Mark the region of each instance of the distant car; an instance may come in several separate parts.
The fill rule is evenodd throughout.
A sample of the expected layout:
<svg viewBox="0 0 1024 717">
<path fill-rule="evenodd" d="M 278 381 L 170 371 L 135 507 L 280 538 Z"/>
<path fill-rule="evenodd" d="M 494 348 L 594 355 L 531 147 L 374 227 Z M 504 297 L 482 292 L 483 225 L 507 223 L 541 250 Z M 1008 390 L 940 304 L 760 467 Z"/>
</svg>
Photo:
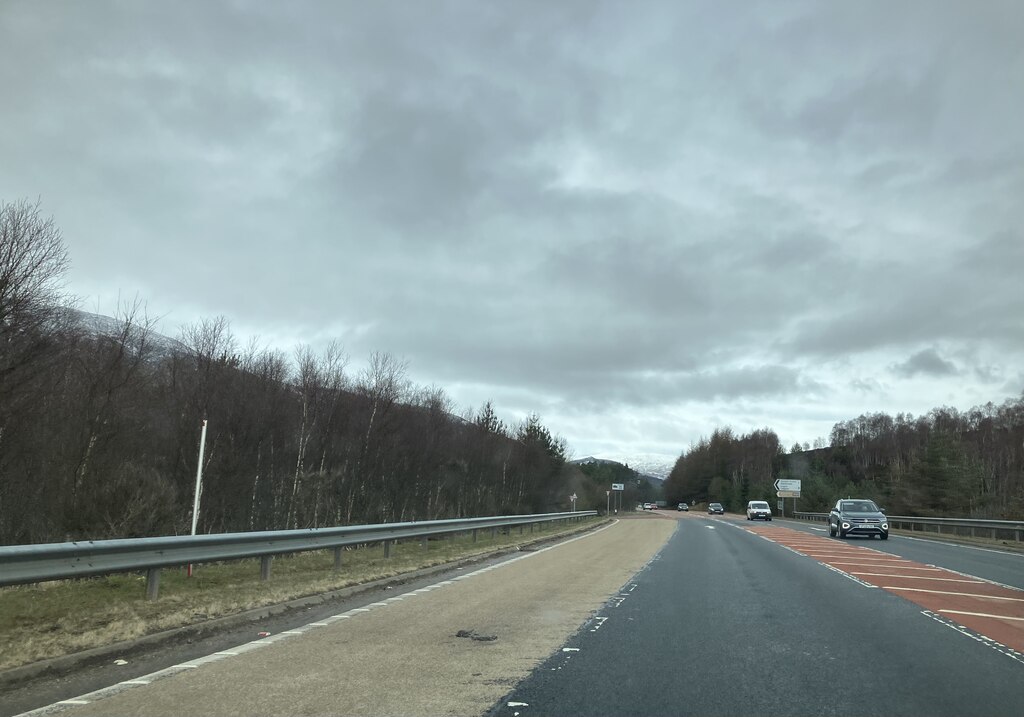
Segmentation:
<svg viewBox="0 0 1024 717">
<path fill-rule="evenodd" d="M 724 507 L 719 503 L 715 502 L 709 504 L 708 509 L 709 514 L 724 514 Z"/>
<path fill-rule="evenodd" d="M 640 511 L 645 509 L 645 505 L 641 504 L 637 504 L 636 509 L 636 510 Z"/>
<path fill-rule="evenodd" d="M 689 511 L 689 506 L 684 502 L 682 502 L 677 505 L 677 511 Z"/>
<path fill-rule="evenodd" d="M 889 528 L 886 516 L 873 501 L 864 499 L 842 499 L 837 501 L 828 518 L 830 536 L 842 538 L 852 535 L 861 535 L 869 537 L 877 536 L 884 541 L 888 538 Z"/>
<path fill-rule="evenodd" d="M 772 513 L 769 504 L 765 501 L 758 501 L 749 501 L 746 508 L 747 520 L 753 520 L 760 519 L 772 521 Z"/>
</svg>

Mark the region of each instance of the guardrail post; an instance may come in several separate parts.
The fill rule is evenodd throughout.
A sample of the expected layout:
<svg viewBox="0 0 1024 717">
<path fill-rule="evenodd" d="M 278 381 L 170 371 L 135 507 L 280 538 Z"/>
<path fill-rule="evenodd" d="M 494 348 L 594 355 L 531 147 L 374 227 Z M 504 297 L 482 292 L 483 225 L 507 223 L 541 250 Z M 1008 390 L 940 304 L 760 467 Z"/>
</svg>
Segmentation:
<svg viewBox="0 0 1024 717">
<path fill-rule="evenodd" d="M 428 549 L 428 538 L 427 536 L 423 536 L 422 538 L 421 536 L 421 545 L 424 551 Z"/>
<path fill-rule="evenodd" d="M 390 553 L 391 541 L 386 539 L 383 543 L 384 553 L 384 558 L 390 558 Z"/>
<path fill-rule="evenodd" d="M 490 531 L 491 533 L 491 539 L 494 540 L 496 536 L 496 527 L 492 527 Z"/>
<path fill-rule="evenodd" d="M 266 581 L 270 579 L 273 556 L 267 555 L 261 556 L 260 575 L 260 581 Z"/>
<path fill-rule="evenodd" d="M 523 535 L 524 531 L 524 527 L 521 523 L 519 526 L 519 534 L 522 535 Z"/>
<path fill-rule="evenodd" d="M 146 596 L 148 601 L 154 601 L 158 598 L 161 568 L 151 568 L 147 570 L 146 589 Z"/>
<path fill-rule="evenodd" d="M 476 544 L 478 537 L 478 530 L 473 528 L 472 533 L 472 542 Z"/>
<path fill-rule="evenodd" d="M 343 547 L 340 546 L 333 549 L 333 555 L 334 561 L 333 566 L 335 570 L 341 569 L 342 565 Z"/>
</svg>

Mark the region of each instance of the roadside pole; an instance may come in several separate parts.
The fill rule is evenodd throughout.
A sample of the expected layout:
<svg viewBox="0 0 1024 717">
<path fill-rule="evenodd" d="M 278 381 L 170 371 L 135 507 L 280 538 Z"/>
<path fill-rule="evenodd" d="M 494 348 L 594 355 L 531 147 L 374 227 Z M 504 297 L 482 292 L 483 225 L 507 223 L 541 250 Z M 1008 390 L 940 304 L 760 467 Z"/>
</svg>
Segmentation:
<svg viewBox="0 0 1024 717">
<path fill-rule="evenodd" d="M 207 429 L 207 420 L 204 419 L 202 425 L 196 479 L 191 529 L 191 535 L 195 536 L 197 528 L 201 493 L 202 477 L 202 466 L 203 462 Z M 193 573 L 193 566 L 190 562 L 187 567 L 187 577 L 192 577 Z"/>
</svg>

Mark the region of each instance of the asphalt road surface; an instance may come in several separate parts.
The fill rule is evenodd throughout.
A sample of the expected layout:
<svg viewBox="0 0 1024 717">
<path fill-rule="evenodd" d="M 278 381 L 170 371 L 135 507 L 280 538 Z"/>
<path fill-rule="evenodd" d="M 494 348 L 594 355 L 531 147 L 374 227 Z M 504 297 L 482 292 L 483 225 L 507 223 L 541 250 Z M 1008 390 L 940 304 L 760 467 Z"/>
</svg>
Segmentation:
<svg viewBox="0 0 1024 717">
<path fill-rule="evenodd" d="M 633 579 L 604 609 L 495 708 L 491 714 L 536 717 L 543 715 L 1024 715 L 1024 658 L 1019 651 L 966 627 L 937 610 L 926 610 L 905 596 L 952 601 L 974 600 L 986 604 L 985 614 L 997 613 L 1005 617 L 984 619 L 985 630 L 1021 643 L 1024 592 L 962 576 L 972 567 L 1020 582 L 1024 571 L 1023 556 L 967 550 L 891 537 L 889 541 L 829 539 L 806 526 L 693 516 L 682 518 L 675 534 L 653 562 Z M 922 558 L 954 562 L 954 573 L 918 561 Z M 987 597 L 963 597 L 979 591 Z"/>
<path fill-rule="evenodd" d="M 663 512 L 632 517 L 567 543 L 318 620 L 314 624 L 216 652 L 36 711 L 74 715 L 284 714 L 549 715 L 1024 715 L 1024 556 L 892 537 L 889 541 L 831 539 L 811 525 L 782 521 L 754 524 L 741 519 Z"/>
</svg>

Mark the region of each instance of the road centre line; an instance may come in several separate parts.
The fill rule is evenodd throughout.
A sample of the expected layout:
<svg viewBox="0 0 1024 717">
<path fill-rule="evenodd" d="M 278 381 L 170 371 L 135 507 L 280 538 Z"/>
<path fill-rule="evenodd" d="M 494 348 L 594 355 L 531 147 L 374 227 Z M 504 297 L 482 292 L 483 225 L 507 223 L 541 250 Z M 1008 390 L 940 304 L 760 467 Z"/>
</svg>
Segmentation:
<svg viewBox="0 0 1024 717">
<path fill-rule="evenodd" d="M 904 579 L 939 581 L 965 583 L 984 584 L 984 581 L 978 580 L 970 580 L 955 578 L 946 578 L 908 575 L 898 575 L 879 573 L 874 573 L 851 571 L 853 575 L 882 577 Z"/>
<path fill-rule="evenodd" d="M 944 595 L 963 596 L 976 598 L 1018 602 L 1024 603 L 1024 598 L 1017 598 L 979 594 L 958 592 L 941 591 L 929 590 L 921 588 L 916 588 L 892 586 L 878 586 L 884 589 L 901 591 L 916 592 Z"/>
<path fill-rule="evenodd" d="M 1024 621 L 1024 617 L 1015 617 L 1003 615 L 998 615 L 954 610 L 942 609 L 938 609 L 939 613 L 960 615 L 998 619 L 1017 621 Z"/>
</svg>

